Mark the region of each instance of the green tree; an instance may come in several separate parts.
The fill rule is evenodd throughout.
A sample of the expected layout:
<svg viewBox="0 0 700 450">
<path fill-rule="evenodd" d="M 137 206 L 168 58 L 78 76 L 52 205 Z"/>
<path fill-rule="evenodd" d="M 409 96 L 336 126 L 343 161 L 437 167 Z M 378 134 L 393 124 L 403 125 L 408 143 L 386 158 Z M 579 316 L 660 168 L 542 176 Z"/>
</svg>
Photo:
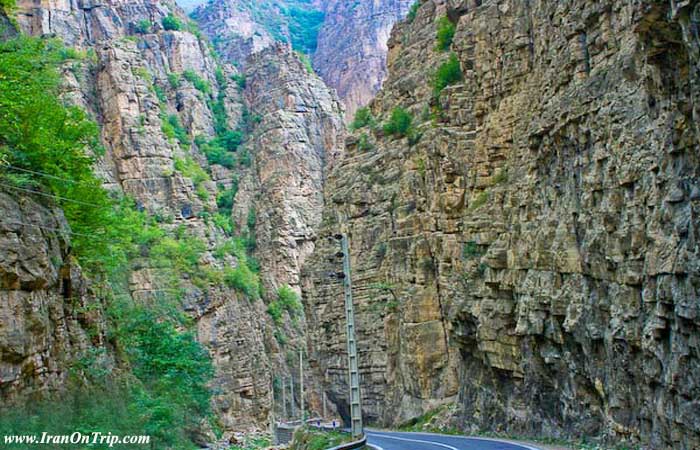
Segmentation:
<svg viewBox="0 0 700 450">
<path fill-rule="evenodd" d="M 412 115 L 407 111 L 401 107 L 397 107 L 392 110 L 389 121 L 383 125 L 383 129 L 384 133 L 400 137 L 404 137 L 411 134 L 413 121 Z"/>
<path fill-rule="evenodd" d="M 433 83 L 433 88 L 435 96 L 439 95 L 445 87 L 458 82 L 462 80 L 463 77 L 460 62 L 455 54 L 451 53 L 449 59 L 438 67 L 434 76 Z"/>
<path fill-rule="evenodd" d="M 183 26 L 181 21 L 171 13 L 162 19 L 162 25 L 164 30 L 171 31 L 177 31 L 181 30 Z"/>
<path fill-rule="evenodd" d="M 437 40 L 436 49 L 444 51 L 448 50 L 452 43 L 456 30 L 456 26 L 447 16 L 443 16 L 438 21 L 437 36 Z"/>
</svg>

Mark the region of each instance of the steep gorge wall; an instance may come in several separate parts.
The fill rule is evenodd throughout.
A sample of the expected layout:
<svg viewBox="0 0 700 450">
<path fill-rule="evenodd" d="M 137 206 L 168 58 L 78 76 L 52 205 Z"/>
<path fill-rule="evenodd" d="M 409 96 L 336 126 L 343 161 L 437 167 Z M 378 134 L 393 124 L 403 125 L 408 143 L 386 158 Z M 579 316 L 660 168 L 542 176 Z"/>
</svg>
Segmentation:
<svg viewBox="0 0 700 450">
<path fill-rule="evenodd" d="M 357 1 L 328 0 L 320 2 L 325 14 L 324 22 L 319 32 L 318 47 L 313 55 L 313 67 L 327 84 L 336 89 L 346 108 L 346 117 L 349 122 L 358 108 L 367 105 L 379 90 L 386 75 L 387 45 L 392 27 L 406 15 L 413 1 L 408 0 Z"/>
<path fill-rule="evenodd" d="M 19 2 L 17 19 L 24 33 L 57 37 L 78 50 L 78 57 L 68 59 L 63 66 L 65 99 L 88 110 L 101 126 L 105 154 L 95 169 L 106 180 L 107 187 L 135 198 L 138 206 L 157 218 L 164 229 L 196 238 L 208 249 L 198 263 L 206 270 L 238 266 L 237 258 L 218 254 L 231 235 L 209 218 L 217 212 L 217 196 L 227 190 L 238 188 L 231 219 L 236 225 L 234 234 L 255 235 L 265 294 L 261 298 L 245 296 L 239 291 L 213 282 L 204 287 L 200 280 L 179 280 L 186 285 L 184 308 L 195 320 L 198 339 L 209 348 L 215 365 L 214 408 L 225 430 L 236 430 L 265 424 L 271 407 L 270 388 L 273 378 L 291 374 L 287 364 L 296 364 L 293 349 L 303 344 L 303 319 L 286 315 L 280 323 L 272 320 L 266 311 L 281 286 L 289 285 L 298 291 L 300 266 L 313 249 L 313 239 L 323 205 L 322 191 L 326 168 L 339 156 L 344 130 L 341 104 L 317 76 L 310 74 L 288 46 L 276 44 L 250 62 L 245 75 L 217 56 L 173 2 L 151 1 L 131 3 L 111 2 L 94 4 Z M 227 129 L 241 129 L 248 133 L 235 155 L 235 168 L 208 163 L 204 143 L 217 136 L 222 108 L 225 112 Z M 136 261 L 130 284 L 133 297 L 153 301 L 173 287 L 162 281 L 148 260 Z M 182 23 L 179 30 L 164 30 L 162 20 L 170 14 Z M 58 341 L 50 346 L 53 353 L 70 352 Z M 176 137 L 168 133 L 167 125 L 180 128 Z M 68 358 L 54 363 L 64 369 Z M 252 228 L 247 217 L 258 215 Z M 27 337 L 17 333 L 13 338 L 19 342 Z M 43 384 L 39 378 L 30 383 Z"/>
<path fill-rule="evenodd" d="M 221 87 L 215 74 L 219 68 L 226 78 L 236 73 L 232 67 L 218 62 L 205 41 L 186 29 L 165 31 L 161 20 L 171 13 L 185 25 L 187 20 L 173 3 L 154 2 L 82 4 L 70 3 L 49 4 L 19 1 L 17 19 L 23 31 L 35 35 L 53 35 L 88 55 L 64 63 L 65 98 L 89 111 L 101 126 L 105 155 L 96 168 L 110 188 L 133 197 L 139 207 L 158 217 L 164 230 L 183 232 L 202 242 L 207 249 L 199 264 L 204 267 L 217 269 L 238 264 L 234 258 L 219 259 L 213 251 L 230 237 L 207 217 L 217 211 L 216 199 L 219 192 L 233 184 L 235 170 L 210 165 L 196 142 L 198 136 L 208 140 L 215 138 L 214 100 L 221 99 L 230 130 L 240 124 L 244 107 L 242 94 L 232 81 Z M 262 299 L 247 299 L 239 292 L 222 285 L 197 286 L 187 280 L 179 280 L 186 285 L 185 307 L 196 321 L 199 340 L 210 349 L 216 371 L 213 384 L 215 409 L 225 430 L 240 429 L 265 423 L 269 410 L 270 361 L 266 358 L 266 324 L 265 305 Z M 140 299 L 155 299 L 174 287 L 163 283 L 147 261 L 139 261 L 131 277 L 131 294 Z M 185 136 L 171 137 L 166 131 L 165 122 L 176 123 Z M 195 180 L 191 167 L 211 173 L 205 180 Z M 186 80 L 182 74 L 188 70 L 202 85 Z M 57 342 L 52 345 L 54 354 L 68 351 Z M 148 30 L 137 29 L 147 23 Z"/>
<path fill-rule="evenodd" d="M 420 139 L 395 138 L 365 127 L 348 140 L 345 159 L 335 167 L 326 184 L 326 210 L 315 253 L 307 265 L 303 282 L 312 365 L 330 398 L 344 411 L 346 404 L 342 286 L 321 275 L 338 270 L 337 245 L 327 238 L 342 230 L 350 234 L 364 403 L 367 420 L 394 425 L 449 402 L 459 405 L 452 424 L 464 429 L 498 430 L 519 434 L 598 437 L 642 443 L 645 447 L 691 449 L 700 445 L 699 331 L 698 302 L 700 295 L 698 109 L 697 7 L 691 3 L 590 1 L 553 2 L 432 0 L 423 2 L 414 23 L 396 26 L 389 44 L 389 77 L 370 109 L 383 121 L 397 105 L 411 112 Z M 464 81 L 446 88 L 436 101 L 431 86 L 435 69 L 450 56 L 435 49 L 436 22 L 447 15 L 457 28 L 451 50 L 459 60 Z"/>
<path fill-rule="evenodd" d="M 25 397 L 37 398 L 63 388 L 76 361 L 92 356 L 93 350 L 107 347 L 101 300 L 88 289 L 88 285 L 69 253 L 70 233 L 62 213 L 27 196 L 9 190 L 0 192 L 0 396 L 6 405 Z"/>
</svg>

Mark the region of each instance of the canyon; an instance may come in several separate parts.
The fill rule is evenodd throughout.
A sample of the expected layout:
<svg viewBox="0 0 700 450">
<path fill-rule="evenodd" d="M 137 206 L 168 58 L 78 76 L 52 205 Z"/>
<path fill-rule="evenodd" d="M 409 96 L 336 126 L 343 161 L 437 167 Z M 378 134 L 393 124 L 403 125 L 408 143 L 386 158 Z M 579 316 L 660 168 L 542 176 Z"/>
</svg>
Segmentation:
<svg viewBox="0 0 700 450">
<path fill-rule="evenodd" d="M 203 245 L 197 265 L 210 272 L 251 266 L 260 280 L 253 292 L 212 279 L 184 276 L 182 306 L 214 365 L 212 411 L 224 433 L 262 427 L 283 413 L 280 383 L 299 385 L 298 349 L 307 352 L 306 403 L 317 414 L 326 395 L 332 412 L 348 420 L 345 315 L 336 234 L 345 232 L 350 240 L 364 418 L 369 423 L 391 428 L 430 416 L 443 427 L 467 433 L 494 432 L 521 436 L 595 440 L 656 449 L 700 448 L 700 160 L 700 37 L 700 7 L 696 2 L 658 0 L 541 2 L 501 0 L 264 1 L 213 0 L 196 8 L 189 19 L 173 1 L 46 2 L 19 0 L 11 18 L 24 34 L 57 38 L 86 56 L 61 63 L 62 99 L 83 109 L 99 123 L 103 152 L 94 169 L 111 192 L 129 196 L 170 235 L 187 235 Z M 106 295 L 71 256 L 71 229 L 59 207 L 30 193 L 2 187 L 0 195 L 0 396 L 8 404 L 62 389 L 74 360 L 97 350 L 117 366 L 105 316 Z M 128 281 L 129 296 L 140 302 L 157 302 L 166 286 L 151 258 L 135 260 Z M 236 147 L 222 158 L 214 146 L 237 137 Z M 299 308 L 281 305 L 284 291 L 300 300 Z M 16 34 L 3 13 L 3 23 L 3 39 Z M 237 238 L 246 250 L 221 251 Z M 201 441 L 212 441 L 212 432 L 205 429 Z"/>
</svg>

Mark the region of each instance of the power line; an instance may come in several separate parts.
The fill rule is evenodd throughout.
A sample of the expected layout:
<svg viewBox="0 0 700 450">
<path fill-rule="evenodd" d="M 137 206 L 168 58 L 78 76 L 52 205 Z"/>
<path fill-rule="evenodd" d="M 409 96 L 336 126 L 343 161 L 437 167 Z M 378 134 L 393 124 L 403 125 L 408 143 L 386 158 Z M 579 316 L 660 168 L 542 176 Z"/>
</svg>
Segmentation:
<svg viewBox="0 0 700 450">
<path fill-rule="evenodd" d="M 38 228 L 50 231 L 68 234 L 86 237 L 92 238 L 95 236 L 82 233 L 75 232 L 64 229 L 48 227 L 40 225 L 34 224 L 30 224 L 18 221 L 13 223 L 9 223 L 8 225 L 20 225 Z M 109 243 L 115 243 L 113 241 Z"/>
<path fill-rule="evenodd" d="M 8 188 L 35 194 L 46 197 L 62 200 L 86 206 L 91 206 L 97 208 L 101 208 L 101 206 L 96 204 L 81 201 L 68 198 L 45 193 L 38 191 L 2 183 L 0 183 L 0 187 L 1 186 Z"/>
<path fill-rule="evenodd" d="M 53 179 L 61 181 L 65 181 L 71 183 L 78 184 L 81 182 L 60 177 L 46 173 L 22 168 L 8 164 L 4 164 L 5 167 L 31 174 L 42 176 Z"/>
</svg>

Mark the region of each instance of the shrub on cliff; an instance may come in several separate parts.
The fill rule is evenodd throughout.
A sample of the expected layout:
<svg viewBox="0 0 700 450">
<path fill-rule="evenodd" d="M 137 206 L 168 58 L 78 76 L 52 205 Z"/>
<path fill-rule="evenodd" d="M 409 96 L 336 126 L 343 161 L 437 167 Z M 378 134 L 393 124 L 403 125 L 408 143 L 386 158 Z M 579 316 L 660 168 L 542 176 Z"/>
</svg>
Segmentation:
<svg viewBox="0 0 700 450">
<path fill-rule="evenodd" d="M 183 26 L 181 21 L 171 13 L 162 19 L 162 25 L 165 31 L 177 31 L 181 30 Z"/>
<path fill-rule="evenodd" d="M 407 20 L 410 24 L 411 23 L 415 20 L 417 13 L 421 5 L 421 0 L 416 0 L 411 6 L 407 15 Z"/>
<path fill-rule="evenodd" d="M 367 107 L 362 107 L 357 110 L 355 114 L 353 122 L 350 125 L 350 129 L 353 131 L 369 126 L 369 127 L 373 127 L 376 125 L 376 121 L 373 116 L 370 109 Z"/>
<path fill-rule="evenodd" d="M 401 107 L 395 107 L 392 111 L 388 122 L 384 124 L 383 128 L 384 134 L 391 135 L 398 137 L 403 137 L 408 136 L 412 133 L 413 119 L 411 114 Z"/>
<path fill-rule="evenodd" d="M 451 53 L 449 59 L 440 65 L 436 71 L 433 80 L 433 88 L 435 97 L 439 95 L 445 87 L 458 82 L 462 80 L 463 78 L 460 61 L 454 53 Z"/>
<path fill-rule="evenodd" d="M 0 166 L 0 182 L 7 191 L 35 196 L 54 208 L 61 208 L 70 226 L 71 255 L 77 259 L 86 275 L 91 277 L 97 292 L 104 293 L 94 305 L 107 304 L 109 346 L 118 350 L 99 359 L 95 354 L 108 352 L 102 347 L 92 348 L 69 368 L 75 380 L 69 393 L 39 402 L 28 402 L 26 408 L 0 411 L 0 434 L 30 434 L 45 431 L 55 434 L 85 430 L 129 434 L 151 434 L 154 448 L 191 448 L 187 431 L 207 417 L 210 392 L 206 386 L 211 376 L 211 364 L 205 349 L 198 344 L 178 311 L 178 292 L 183 278 L 194 281 L 205 276 L 198 262 L 205 247 L 201 241 L 178 232 L 176 236 L 168 236 L 147 213 L 139 211 L 132 200 L 113 198 L 103 187 L 91 168 L 100 152 L 97 126 L 78 108 L 65 106 L 60 97 L 59 67 L 65 53 L 56 41 L 24 37 L 0 42 Z M 157 293 L 159 301 L 137 304 L 127 293 L 132 261 L 147 259 L 166 278 L 168 289 Z M 48 228 L 42 231 L 47 237 L 55 232 Z"/>
<path fill-rule="evenodd" d="M 456 30 L 455 24 L 451 22 L 447 16 L 444 16 L 438 20 L 437 26 L 437 40 L 436 49 L 443 51 L 448 50 L 452 43 Z"/>
</svg>

